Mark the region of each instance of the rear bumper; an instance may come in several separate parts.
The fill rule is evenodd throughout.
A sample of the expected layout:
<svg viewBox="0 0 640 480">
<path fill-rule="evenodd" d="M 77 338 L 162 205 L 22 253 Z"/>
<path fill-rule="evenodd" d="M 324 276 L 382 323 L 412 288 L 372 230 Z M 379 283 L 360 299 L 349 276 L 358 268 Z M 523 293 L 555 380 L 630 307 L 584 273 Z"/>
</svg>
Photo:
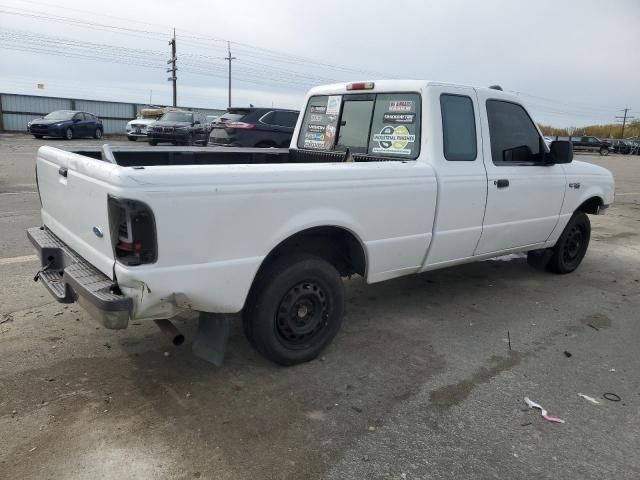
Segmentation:
<svg viewBox="0 0 640 480">
<path fill-rule="evenodd" d="M 113 329 L 122 329 L 127 327 L 132 307 L 132 300 L 121 294 L 117 284 L 103 274 L 72 250 L 57 237 L 45 227 L 35 227 L 27 230 L 27 236 L 36 249 L 40 258 L 43 271 L 39 274 L 39 278 L 55 299 L 61 303 L 72 303 L 76 301 L 106 328 Z"/>
</svg>

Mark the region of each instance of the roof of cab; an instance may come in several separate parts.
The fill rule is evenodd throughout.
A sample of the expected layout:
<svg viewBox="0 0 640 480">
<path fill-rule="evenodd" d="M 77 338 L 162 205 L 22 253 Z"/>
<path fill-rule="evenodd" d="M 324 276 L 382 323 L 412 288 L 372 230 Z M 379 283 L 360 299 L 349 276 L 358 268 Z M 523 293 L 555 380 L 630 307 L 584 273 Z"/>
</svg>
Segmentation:
<svg viewBox="0 0 640 480">
<path fill-rule="evenodd" d="M 319 86 L 313 88 L 308 92 L 308 96 L 317 95 L 346 94 L 352 94 L 372 92 L 415 91 L 419 92 L 430 86 L 441 86 L 473 88 L 479 91 L 487 91 L 497 98 L 516 98 L 516 95 L 504 91 L 486 87 L 481 87 L 429 80 L 366 80 L 374 83 L 374 89 L 353 91 L 347 89 L 347 85 L 355 82 L 344 82 Z"/>
</svg>

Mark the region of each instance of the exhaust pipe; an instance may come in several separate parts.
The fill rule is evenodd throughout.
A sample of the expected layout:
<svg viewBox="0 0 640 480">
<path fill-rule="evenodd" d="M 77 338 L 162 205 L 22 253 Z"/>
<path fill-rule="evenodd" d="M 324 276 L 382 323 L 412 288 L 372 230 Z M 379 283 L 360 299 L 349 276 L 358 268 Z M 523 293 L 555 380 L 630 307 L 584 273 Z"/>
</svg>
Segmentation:
<svg viewBox="0 0 640 480">
<path fill-rule="evenodd" d="M 171 338 L 172 344 L 176 346 L 183 344 L 185 337 L 170 320 L 166 319 L 156 319 L 154 321 L 161 331 L 166 335 Z"/>
</svg>

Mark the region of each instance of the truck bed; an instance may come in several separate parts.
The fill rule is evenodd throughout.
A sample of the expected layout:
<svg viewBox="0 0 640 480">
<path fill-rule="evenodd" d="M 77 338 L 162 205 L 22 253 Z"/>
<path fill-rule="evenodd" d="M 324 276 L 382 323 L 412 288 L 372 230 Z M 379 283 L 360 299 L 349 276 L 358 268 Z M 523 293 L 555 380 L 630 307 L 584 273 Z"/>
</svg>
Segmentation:
<svg viewBox="0 0 640 480">
<path fill-rule="evenodd" d="M 130 167 L 192 165 L 214 165 L 259 164 L 308 163 L 322 163 L 345 162 L 347 152 L 339 151 L 328 152 L 279 148 L 206 147 L 112 147 L 107 144 L 102 147 L 63 148 L 62 150 L 88 157 L 113 163 L 125 167 Z M 354 162 L 389 161 L 394 160 L 373 155 L 353 154 L 351 158 Z"/>
</svg>

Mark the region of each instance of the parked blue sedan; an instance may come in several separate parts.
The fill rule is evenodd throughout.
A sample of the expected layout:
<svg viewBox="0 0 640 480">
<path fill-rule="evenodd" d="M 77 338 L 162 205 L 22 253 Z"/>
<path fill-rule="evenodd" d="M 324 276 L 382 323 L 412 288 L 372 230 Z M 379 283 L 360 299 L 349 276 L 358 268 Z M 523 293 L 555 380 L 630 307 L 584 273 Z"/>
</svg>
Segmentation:
<svg viewBox="0 0 640 480">
<path fill-rule="evenodd" d="M 65 138 L 69 140 L 81 137 L 92 137 L 98 139 L 102 137 L 103 133 L 103 128 L 102 121 L 94 115 L 86 112 L 67 110 L 61 110 L 52 112 L 42 118 L 36 119 L 30 122 L 28 126 L 29 132 L 36 138 L 41 138 L 45 136 Z"/>
</svg>

